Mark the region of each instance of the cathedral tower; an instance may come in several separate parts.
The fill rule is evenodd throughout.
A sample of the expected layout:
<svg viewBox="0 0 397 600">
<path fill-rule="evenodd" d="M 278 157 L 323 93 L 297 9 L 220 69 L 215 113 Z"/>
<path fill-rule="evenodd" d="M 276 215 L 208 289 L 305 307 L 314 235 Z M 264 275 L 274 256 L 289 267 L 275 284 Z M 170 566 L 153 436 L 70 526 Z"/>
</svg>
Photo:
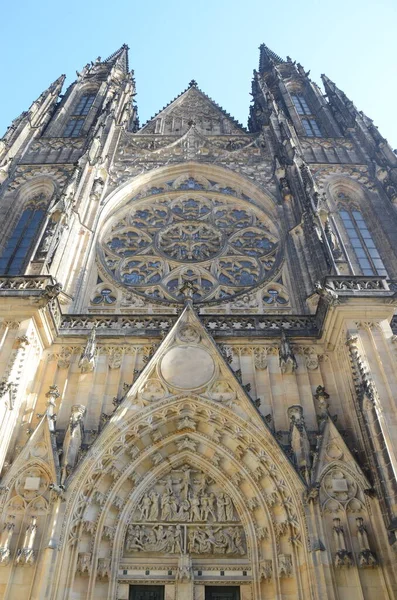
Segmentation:
<svg viewBox="0 0 397 600">
<path fill-rule="evenodd" d="M 323 76 L 325 95 L 299 63 L 280 57 L 262 44 L 258 70 L 254 71 L 248 129 L 202 92 L 196 80 L 141 127 L 138 122 L 133 72 L 129 68 L 126 44 L 105 60 L 99 58 L 85 66 L 62 96 L 62 75 L 8 129 L 0 144 L 0 341 L 0 599 L 61 600 L 289 600 L 296 597 L 315 600 L 390 600 L 396 597 L 397 505 L 397 372 L 394 319 L 397 272 L 397 157 L 373 124 L 327 76 Z"/>
</svg>

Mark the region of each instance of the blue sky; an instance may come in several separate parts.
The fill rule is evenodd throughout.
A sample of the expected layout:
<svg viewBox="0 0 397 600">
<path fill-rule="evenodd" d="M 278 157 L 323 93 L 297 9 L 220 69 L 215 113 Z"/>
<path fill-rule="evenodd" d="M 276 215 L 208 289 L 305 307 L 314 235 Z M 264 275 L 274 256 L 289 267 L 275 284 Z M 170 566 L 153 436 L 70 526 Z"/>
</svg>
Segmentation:
<svg viewBox="0 0 397 600">
<path fill-rule="evenodd" d="M 130 45 L 130 65 L 135 71 L 140 122 L 144 122 L 184 89 L 193 77 L 203 90 L 246 126 L 250 99 L 249 95 L 252 71 L 258 64 L 258 46 L 262 41 L 282 57 L 288 55 L 311 71 L 311 78 L 320 84 L 320 74 L 325 73 L 372 119 L 393 147 L 397 149 L 397 122 L 395 111 L 397 91 L 395 33 L 397 18 L 397 0 L 379 0 L 375 3 L 368 0 L 311 0 L 272 2 L 265 0 L 202 0 L 195 2 L 172 0 L 165 2 L 150 0 L 79 1 L 71 0 L 61 3 L 45 0 L 35 3 L 24 0 L 18 2 L 7 2 L 2 9 L 2 33 L 0 40 L 3 92 L 0 96 L 0 130 L 2 134 L 13 118 L 26 109 L 48 84 L 62 73 L 67 74 L 67 84 L 74 80 L 76 71 L 98 56 L 105 58 L 124 43 Z"/>
</svg>

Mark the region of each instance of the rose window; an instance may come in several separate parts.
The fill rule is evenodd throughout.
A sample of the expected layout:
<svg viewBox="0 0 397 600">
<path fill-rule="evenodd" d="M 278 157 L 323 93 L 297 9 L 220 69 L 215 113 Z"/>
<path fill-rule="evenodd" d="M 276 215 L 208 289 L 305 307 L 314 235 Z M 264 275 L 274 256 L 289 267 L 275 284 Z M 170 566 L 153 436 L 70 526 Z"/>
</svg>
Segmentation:
<svg viewBox="0 0 397 600">
<path fill-rule="evenodd" d="M 112 279 L 137 293 L 160 300 L 182 301 L 181 287 L 188 281 L 193 285 L 195 301 L 223 300 L 244 292 L 270 278 L 278 263 L 279 240 L 275 229 L 265 213 L 248 202 L 218 193 L 207 198 L 203 189 L 186 190 L 180 186 L 178 194 L 156 194 L 156 198 L 133 200 L 115 217 L 102 236 L 99 251 L 101 262 Z"/>
<path fill-rule="evenodd" d="M 189 261 L 200 261 L 208 259 L 219 253 L 223 245 L 222 240 L 222 233 L 212 226 L 204 222 L 196 221 L 183 221 L 171 225 L 158 233 L 157 244 L 158 248 L 168 257 L 182 262 Z"/>
</svg>

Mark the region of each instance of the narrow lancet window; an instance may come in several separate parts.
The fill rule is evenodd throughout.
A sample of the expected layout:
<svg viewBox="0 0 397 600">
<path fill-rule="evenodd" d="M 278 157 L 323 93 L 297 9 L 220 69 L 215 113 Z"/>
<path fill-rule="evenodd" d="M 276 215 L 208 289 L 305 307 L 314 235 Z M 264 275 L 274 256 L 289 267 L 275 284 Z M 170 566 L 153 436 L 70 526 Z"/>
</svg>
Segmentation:
<svg viewBox="0 0 397 600">
<path fill-rule="evenodd" d="M 0 273 L 4 275 L 17 275 L 23 273 L 23 268 L 28 257 L 37 238 L 45 213 L 45 202 L 40 202 L 41 194 L 36 200 L 29 203 L 24 210 L 19 220 L 5 246 L 0 258 Z"/>
<path fill-rule="evenodd" d="M 86 118 L 93 103 L 95 99 L 96 93 L 82 95 L 78 103 L 73 110 L 73 111 L 64 131 L 64 137 L 78 137 L 80 134 Z"/>
<path fill-rule="evenodd" d="M 360 211 L 354 209 L 350 211 L 342 208 L 339 212 L 358 263 L 363 275 L 374 275 L 387 276 L 387 271 L 376 247 L 373 239 L 367 227 L 363 217 Z"/>
<path fill-rule="evenodd" d="M 301 118 L 302 125 L 305 131 L 305 135 L 309 137 L 322 137 L 322 133 L 314 116 L 305 99 L 302 95 L 294 94 L 291 97 L 298 115 L 306 118 Z"/>
</svg>

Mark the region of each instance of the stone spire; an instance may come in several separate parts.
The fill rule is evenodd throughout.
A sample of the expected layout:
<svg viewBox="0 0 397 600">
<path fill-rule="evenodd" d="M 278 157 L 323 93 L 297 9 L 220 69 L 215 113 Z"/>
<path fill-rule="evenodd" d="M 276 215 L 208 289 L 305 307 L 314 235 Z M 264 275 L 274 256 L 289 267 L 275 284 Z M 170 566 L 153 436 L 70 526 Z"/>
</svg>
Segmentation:
<svg viewBox="0 0 397 600">
<path fill-rule="evenodd" d="M 259 47 L 260 52 L 259 65 L 259 72 L 263 72 L 266 69 L 275 64 L 279 64 L 285 62 L 281 57 L 274 52 L 263 43 Z"/>
<path fill-rule="evenodd" d="M 61 75 L 33 102 L 28 110 L 21 113 L 18 117 L 14 119 L 2 138 L 0 140 L 0 183 L 2 183 L 6 178 L 13 159 L 17 154 L 18 156 L 25 147 L 27 142 L 41 134 L 53 113 L 66 77 L 65 75 Z"/>
</svg>

